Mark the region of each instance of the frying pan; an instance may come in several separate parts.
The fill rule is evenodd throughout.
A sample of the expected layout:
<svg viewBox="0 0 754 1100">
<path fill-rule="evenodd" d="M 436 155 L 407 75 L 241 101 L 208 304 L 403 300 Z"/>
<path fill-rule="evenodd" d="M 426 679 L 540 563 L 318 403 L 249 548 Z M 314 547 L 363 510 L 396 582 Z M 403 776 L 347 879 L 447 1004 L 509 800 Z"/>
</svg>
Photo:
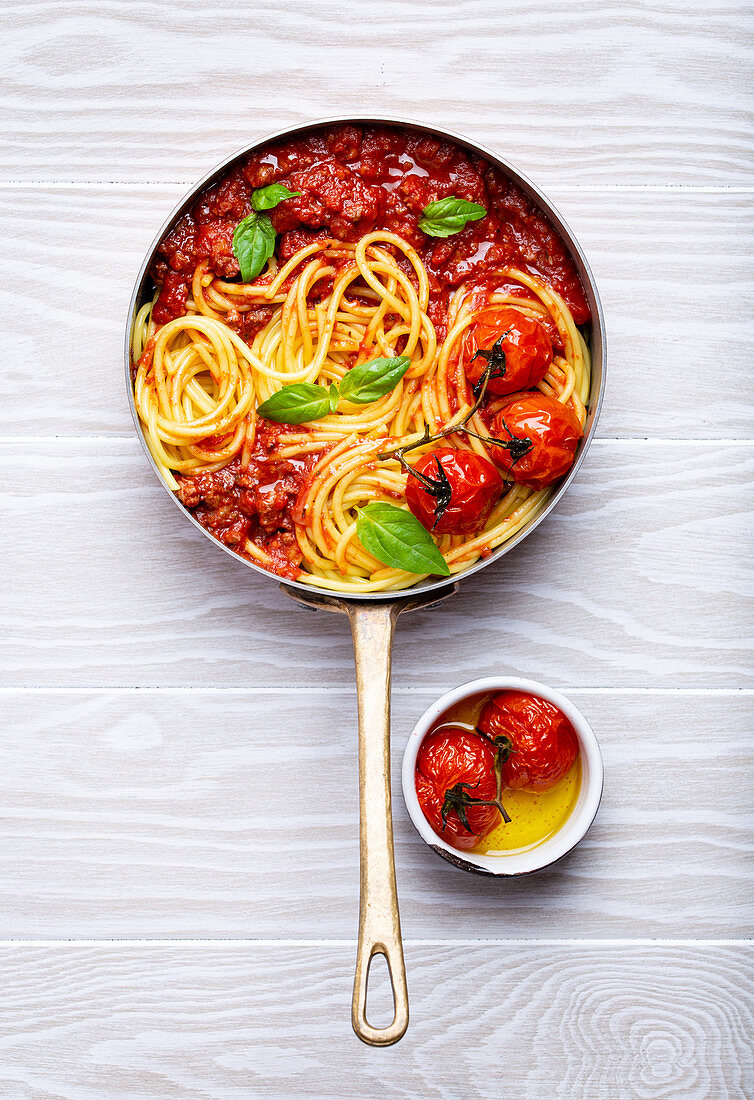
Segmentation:
<svg viewBox="0 0 754 1100">
<path fill-rule="evenodd" d="M 550 220 L 569 250 L 583 284 L 593 317 L 591 333 L 592 374 L 585 432 L 573 467 L 544 507 L 513 537 L 485 559 L 469 567 L 452 582 L 427 578 L 405 593 L 379 592 L 367 595 L 329 594 L 294 580 L 280 584 L 282 592 L 306 607 L 348 615 L 353 639 L 357 687 L 360 809 L 360 913 L 351 1023 L 358 1037 L 369 1045 L 384 1046 L 397 1042 L 405 1033 L 409 1020 L 408 1000 L 395 878 L 390 785 L 390 690 L 392 639 L 398 615 L 412 610 L 432 607 L 456 591 L 458 579 L 466 579 L 493 564 L 519 544 L 557 504 L 580 469 L 594 432 L 604 390 L 606 341 L 603 312 L 591 270 L 571 231 L 545 196 L 507 161 L 482 146 L 448 130 L 403 119 L 335 117 L 296 125 L 269 135 L 235 152 L 210 172 L 190 190 L 161 227 L 140 268 L 129 308 L 125 347 L 126 387 L 136 429 L 151 465 L 172 501 L 214 547 L 234 557 L 241 565 L 272 581 L 274 576 L 213 538 L 180 503 L 161 477 L 147 447 L 135 409 L 131 377 L 130 336 L 137 310 L 152 297 L 154 288 L 149 273 L 158 245 L 204 189 L 218 181 L 238 160 L 271 141 L 294 137 L 314 128 L 339 123 L 405 128 L 449 140 L 489 161 L 516 184 Z M 372 958 L 380 953 L 387 960 L 394 1000 L 394 1018 L 388 1026 L 379 1028 L 370 1025 L 365 1014 L 369 968 Z"/>
</svg>

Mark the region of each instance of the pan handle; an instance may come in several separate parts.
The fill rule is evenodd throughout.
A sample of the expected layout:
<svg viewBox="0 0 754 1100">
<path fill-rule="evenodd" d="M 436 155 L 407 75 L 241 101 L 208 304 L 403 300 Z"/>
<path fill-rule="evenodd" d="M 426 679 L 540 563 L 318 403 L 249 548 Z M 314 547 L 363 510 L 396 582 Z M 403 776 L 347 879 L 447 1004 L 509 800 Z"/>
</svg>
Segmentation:
<svg viewBox="0 0 754 1100">
<path fill-rule="evenodd" d="M 361 892 L 357 956 L 352 1006 L 352 1025 L 357 1036 L 368 1045 L 387 1046 L 397 1042 L 406 1031 L 409 1019 L 408 999 L 395 876 L 390 784 L 390 687 L 392 643 L 396 619 L 402 607 L 389 603 L 371 605 L 351 603 L 347 607 L 353 638 L 357 684 L 359 740 L 360 835 L 360 870 Z M 387 960 L 394 1000 L 394 1019 L 386 1028 L 374 1028 L 366 1018 L 366 1006 L 370 961 L 380 953 Z"/>
<path fill-rule="evenodd" d="M 360 832 L 361 897 L 357 956 L 352 1007 L 352 1025 L 357 1036 L 368 1045 L 385 1046 L 398 1042 L 407 1029 L 409 1018 L 408 1000 L 395 877 L 390 786 L 390 692 L 392 641 L 397 618 L 400 612 L 435 606 L 457 590 L 457 582 L 451 582 L 441 588 L 416 592 L 386 602 L 349 601 L 328 593 L 295 589 L 282 583 L 280 590 L 303 606 L 348 614 L 353 638 L 357 683 L 359 742 Z M 370 961 L 380 953 L 387 960 L 394 1000 L 394 1019 L 387 1028 L 374 1028 L 365 1017 Z"/>
</svg>

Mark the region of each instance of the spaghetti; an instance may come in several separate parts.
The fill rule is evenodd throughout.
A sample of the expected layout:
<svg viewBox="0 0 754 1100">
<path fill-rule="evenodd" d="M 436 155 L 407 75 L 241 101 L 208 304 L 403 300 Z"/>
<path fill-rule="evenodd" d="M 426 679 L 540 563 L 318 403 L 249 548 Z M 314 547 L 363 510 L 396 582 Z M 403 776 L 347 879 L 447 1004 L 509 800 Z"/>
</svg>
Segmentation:
<svg viewBox="0 0 754 1100">
<path fill-rule="evenodd" d="M 267 569 L 334 592 L 367 593 L 410 587 L 425 575 L 386 565 L 366 550 L 357 536 L 358 510 L 375 501 L 406 508 L 406 482 L 411 475 L 400 452 L 409 449 L 412 461 L 433 450 L 433 437 L 442 432 L 444 445 L 493 459 L 490 424 L 509 399 L 489 393 L 479 405 L 464 367 L 464 348 L 481 316 L 506 308 L 540 324 L 551 336 L 555 353 L 536 389 L 570 409 L 583 430 L 590 383 L 589 350 L 566 301 L 550 282 L 522 266 L 502 264 L 458 285 L 444 300 L 441 326 L 427 265 L 409 240 L 390 230 L 376 229 L 351 242 L 320 234 L 279 265 L 273 255 L 258 278 L 242 284 L 212 270 L 205 259 L 195 264 L 182 313 L 159 325 L 150 302 L 140 310 L 133 328 L 134 391 L 136 407 L 151 454 L 165 481 L 219 539 Z M 271 425 L 256 409 L 285 386 L 297 384 L 339 385 L 349 371 L 377 357 L 406 357 L 411 364 L 391 391 L 366 405 L 340 400 L 336 410 L 301 425 Z M 483 528 L 472 535 L 436 534 L 434 538 L 451 574 L 457 574 L 507 541 L 544 507 L 552 489 L 532 489 L 514 481 L 506 483 Z M 247 338 L 242 321 L 261 312 L 264 323 Z M 220 491 L 221 507 L 212 505 Z"/>
</svg>

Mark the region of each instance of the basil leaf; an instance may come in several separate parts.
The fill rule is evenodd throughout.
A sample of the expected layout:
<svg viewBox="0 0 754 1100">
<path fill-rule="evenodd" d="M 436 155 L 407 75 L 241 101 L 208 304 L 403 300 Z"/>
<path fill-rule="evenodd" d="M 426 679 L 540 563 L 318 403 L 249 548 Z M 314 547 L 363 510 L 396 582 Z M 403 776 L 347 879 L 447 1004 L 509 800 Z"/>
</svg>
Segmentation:
<svg viewBox="0 0 754 1100">
<path fill-rule="evenodd" d="M 298 191 L 294 192 L 290 191 L 285 185 L 274 183 L 262 188 L 256 189 L 251 196 L 251 202 L 252 208 L 256 211 L 263 211 L 272 209 L 278 205 L 281 201 L 303 194 Z"/>
<path fill-rule="evenodd" d="M 461 231 L 469 221 L 476 221 L 486 216 L 487 212 L 486 208 L 478 204 L 451 196 L 429 204 L 424 209 L 418 223 L 420 229 L 427 235 L 437 237 L 448 237 Z"/>
<path fill-rule="evenodd" d="M 357 535 L 363 547 L 378 560 L 388 566 L 416 573 L 450 574 L 449 568 L 432 537 L 411 512 L 389 504 L 376 502 L 357 510 Z"/>
<path fill-rule="evenodd" d="M 255 278 L 262 270 L 266 262 L 274 253 L 276 238 L 275 231 L 268 216 L 263 214 L 253 213 L 240 221 L 233 233 L 232 250 L 239 263 L 242 280 L 248 282 Z"/>
<path fill-rule="evenodd" d="M 340 384 L 340 395 L 344 399 L 357 404 L 369 404 L 390 392 L 398 383 L 410 366 L 410 359 L 406 355 L 389 358 L 379 358 L 353 368 L 347 372 Z"/>
<path fill-rule="evenodd" d="M 313 384 L 302 383 L 285 386 L 260 405 L 257 410 L 259 415 L 275 422 L 291 424 L 300 424 L 319 419 L 327 414 L 330 409 L 330 397 L 327 389 Z"/>
<path fill-rule="evenodd" d="M 328 391 L 329 399 L 329 412 L 336 413 L 340 396 L 338 385 L 333 382 L 330 386 Z"/>
</svg>

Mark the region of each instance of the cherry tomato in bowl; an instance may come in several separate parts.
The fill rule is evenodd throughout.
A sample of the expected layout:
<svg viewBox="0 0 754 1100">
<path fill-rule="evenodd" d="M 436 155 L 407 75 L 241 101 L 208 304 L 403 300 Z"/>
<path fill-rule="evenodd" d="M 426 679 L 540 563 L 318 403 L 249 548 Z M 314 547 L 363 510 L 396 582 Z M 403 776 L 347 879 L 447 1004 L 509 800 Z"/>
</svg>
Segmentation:
<svg viewBox="0 0 754 1100">
<path fill-rule="evenodd" d="M 576 415 L 571 407 L 537 391 L 515 395 L 493 418 L 490 429 L 491 436 L 501 441 L 500 445 L 492 445 L 489 450 L 493 461 L 517 483 L 538 490 L 544 488 L 560 478 L 570 469 L 583 431 Z"/>
<path fill-rule="evenodd" d="M 442 447 L 426 453 L 411 468 L 406 485 L 406 500 L 411 511 L 427 529 L 437 534 L 472 534 L 483 528 L 504 488 L 503 478 L 491 462 L 471 451 Z"/>
<path fill-rule="evenodd" d="M 511 789 L 548 790 L 569 772 L 578 754 L 578 739 L 571 723 L 560 709 L 540 696 L 514 691 L 505 691 L 492 696 L 483 707 L 477 725 L 478 730 L 498 744 L 509 747 L 501 762 L 502 784 Z"/>
<path fill-rule="evenodd" d="M 551 865 L 572 850 L 586 834 L 596 815 L 602 795 L 603 765 L 598 743 L 587 719 L 566 696 L 544 684 L 522 678 L 494 676 L 471 681 L 445 693 L 424 712 L 411 733 L 404 753 L 402 771 L 402 789 L 409 816 L 422 839 L 442 858 L 460 869 L 489 876 L 508 877 L 527 874 Z M 417 779 L 417 763 L 422 746 L 436 731 L 456 727 L 478 737 L 477 725 L 486 702 L 501 693 L 520 693 L 535 696 L 557 708 L 572 727 L 578 746 L 578 782 L 567 815 L 549 835 L 525 848 L 515 848 L 502 854 L 490 842 L 500 829 L 507 829 L 500 814 L 492 832 L 475 838 L 476 844 L 460 848 L 453 838 L 436 830 L 425 813 L 419 798 Z M 557 783 L 550 791 L 534 789 L 529 793 L 503 786 L 500 795 L 500 806 L 507 806 L 514 824 L 517 798 L 545 799 L 560 788 Z M 487 734 L 482 734 L 494 756 L 499 746 Z M 561 782 L 570 783 L 574 769 Z"/>
<path fill-rule="evenodd" d="M 470 731 L 451 726 L 436 730 L 423 740 L 416 761 L 416 792 L 424 815 L 437 834 L 459 849 L 472 848 L 500 821 L 500 812 L 491 802 L 496 799 L 495 750 L 487 741 Z"/>
<path fill-rule="evenodd" d="M 503 395 L 533 387 L 545 376 L 553 358 L 552 342 L 546 330 L 538 321 L 511 307 L 499 307 L 482 310 L 468 330 L 463 343 L 461 357 L 466 377 L 473 386 L 477 385 L 488 366 L 492 366 L 487 387 L 489 394 Z"/>
</svg>

